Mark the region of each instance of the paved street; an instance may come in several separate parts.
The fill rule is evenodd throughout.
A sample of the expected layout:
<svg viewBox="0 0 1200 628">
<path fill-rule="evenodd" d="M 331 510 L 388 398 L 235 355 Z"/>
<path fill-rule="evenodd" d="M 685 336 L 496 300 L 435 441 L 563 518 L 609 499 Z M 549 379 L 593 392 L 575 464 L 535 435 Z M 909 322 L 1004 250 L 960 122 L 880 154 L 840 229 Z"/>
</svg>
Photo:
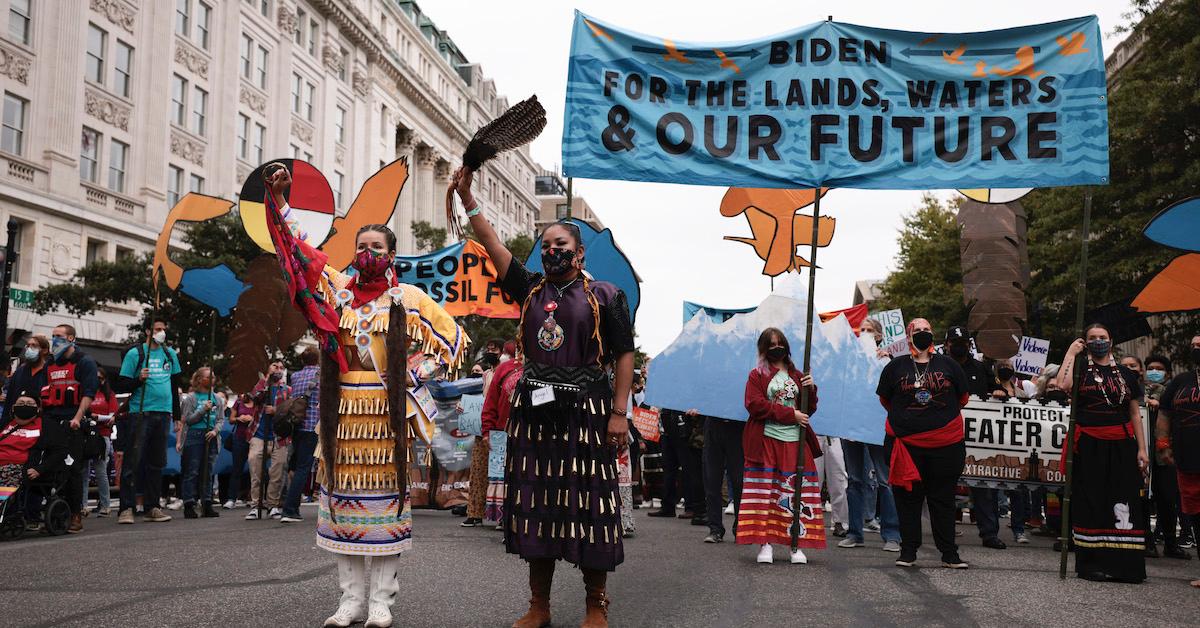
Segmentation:
<svg viewBox="0 0 1200 628">
<path fill-rule="evenodd" d="M 1096 584 L 1073 579 L 1059 582 L 1048 539 L 1035 537 L 1032 545 L 997 552 L 978 547 L 974 527 L 963 526 L 963 555 L 972 565 L 968 572 L 941 569 L 929 539 L 920 556 L 926 566 L 913 572 L 892 566 L 895 555 L 880 552 L 878 535 L 868 535 L 868 548 L 811 552 L 809 566 L 755 564 L 753 550 L 730 543 L 702 545 L 703 529 L 675 520 L 650 519 L 643 508 L 637 512 L 638 535 L 626 543 L 626 562 L 611 582 L 613 626 L 889 625 L 970 626 L 1056 625 L 1067 626 L 1196 625 L 1200 593 L 1188 587 L 1188 579 L 1200 576 L 1200 562 L 1159 559 L 1149 561 L 1150 580 L 1141 586 Z M 86 520 L 83 535 L 54 538 L 36 536 L 0 546 L 5 583 L 0 588 L 0 626 L 315 626 L 336 607 L 334 562 L 313 544 L 313 509 L 306 506 L 304 524 L 243 521 L 243 509 L 212 519 L 117 527 L 115 518 Z M 507 626 L 523 612 L 527 594 L 524 564 L 503 553 L 499 533 L 489 528 L 463 529 L 448 512 L 418 511 L 415 517 L 416 545 L 403 559 L 401 595 L 395 607 L 398 627 Z M 582 617 L 583 592 L 577 571 L 560 567 L 552 596 L 555 626 L 577 626 Z"/>
</svg>

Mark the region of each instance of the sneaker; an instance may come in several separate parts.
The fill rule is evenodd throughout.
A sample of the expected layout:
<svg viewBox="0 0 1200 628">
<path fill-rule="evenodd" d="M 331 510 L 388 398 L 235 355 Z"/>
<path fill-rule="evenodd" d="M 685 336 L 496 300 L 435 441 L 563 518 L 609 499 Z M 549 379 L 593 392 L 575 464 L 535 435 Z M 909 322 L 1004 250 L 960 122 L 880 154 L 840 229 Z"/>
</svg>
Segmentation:
<svg viewBox="0 0 1200 628">
<path fill-rule="evenodd" d="M 245 508 L 249 506 L 250 502 L 243 500 L 238 499 L 234 501 L 234 508 Z"/>
<path fill-rule="evenodd" d="M 269 513 L 269 517 L 273 519 L 279 519 L 283 516 L 282 509 L 278 507 L 270 509 Z"/>
<path fill-rule="evenodd" d="M 633 538 L 636 536 L 634 528 L 624 528 L 623 531 L 623 538 Z"/>
<path fill-rule="evenodd" d="M 731 500 L 728 504 L 724 510 L 724 514 L 731 515 L 735 514 L 735 505 Z"/>
<path fill-rule="evenodd" d="M 245 516 L 245 520 L 259 520 L 259 512 L 256 508 L 250 510 L 248 514 Z"/>
<path fill-rule="evenodd" d="M 169 510 L 178 510 L 182 509 L 184 504 L 182 500 L 178 498 L 173 498 L 167 501 L 166 508 Z"/>
<path fill-rule="evenodd" d="M 946 568 L 955 569 L 966 569 L 970 566 L 958 556 L 956 552 L 955 554 L 944 555 L 942 559 L 942 566 Z"/>
<path fill-rule="evenodd" d="M 25 531 L 30 532 L 37 532 L 42 530 L 44 524 L 40 522 L 30 522 L 25 525 Z"/>
<path fill-rule="evenodd" d="M 460 505 L 452 508 L 451 513 L 453 516 L 464 517 L 466 516 L 466 510 L 467 510 L 465 505 Z"/>
<path fill-rule="evenodd" d="M 1181 537 L 1178 544 L 1180 548 L 1187 549 L 1197 547 L 1193 538 L 1189 536 L 1190 537 Z"/>
<path fill-rule="evenodd" d="M 792 552 L 791 551 L 790 560 L 790 564 L 807 564 L 808 560 L 806 556 L 801 549 L 798 548 Z"/>
<path fill-rule="evenodd" d="M 1015 535 L 1015 542 L 1018 544 L 1029 544 L 1030 542 L 1026 534 L 1022 532 Z"/>
<path fill-rule="evenodd" d="M 1003 541 L 995 537 L 985 539 L 981 542 L 983 546 L 991 549 L 1002 550 L 1006 549 L 1007 545 Z"/>
<path fill-rule="evenodd" d="M 194 519 L 199 518 L 199 514 L 194 503 L 189 502 L 185 504 L 183 511 L 185 519 Z"/>
<path fill-rule="evenodd" d="M 172 517 L 168 515 L 160 508 L 155 507 L 149 510 L 143 517 L 145 521 L 158 523 L 171 521 Z"/>
<path fill-rule="evenodd" d="M 119 524 L 134 524 L 135 522 L 134 512 L 133 509 L 124 509 L 119 512 L 117 522 Z"/>
<path fill-rule="evenodd" d="M 1188 552 L 1177 545 L 1164 545 L 1163 556 L 1165 557 L 1177 559 L 1190 560 L 1191 556 Z"/>
<path fill-rule="evenodd" d="M 503 532 L 504 530 L 504 525 L 501 523 L 499 523 L 495 525 L 494 530 L 497 531 Z"/>
<path fill-rule="evenodd" d="M 861 540 L 848 536 L 837 543 L 837 547 L 844 548 L 851 548 L 864 547 L 865 543 Z"/>
<path fill-rule="evenodd" d="M 714 532 L 712 532 L 706 536 L 703 541 L 705 543 L 709 543 L 714 544 L 723 542 L 723 534 Z"/>
<path fill-rule="evenodd" d="M 864 531 L 869 532 L 875 533 L 879 533 L 881 529 L 879 523 L 873 520 L 864 524 Z"/>
<path fill-rule="evenodd" d="M 707 526 L 708 522 L 707 517 L 702 515 L 691 518 L 690 524 L 694 526 Z"/>
<path fill-rule="evenodd" d="M 698 515 L 693 511 L 689 510 L 685 510 L 685 511 L 675 516 L 680 519 L 695 519 Z"/>
<path fill-rule="evenodd" d="M 769 564 L 773 562 L 773 550 L 770 544 L 763 544 L 757 556 L 756 561 L 758 563 Z"/>
<path fill-rule="evenodd" d="M 111 512 L 111 508 L 99 508 L 95 511 L 98 517 L 106 517 L 110 516 Z"/>
<path fill-rule="evenodd" d="M 847 536 L 848 530 L 842 523 L 838 522 L 839 523 L 835 523 L 832 534 L 836 537 L 843 538 Z"/>
<path fill-rule="evenodd" d="M 894 541 L 887 541 L 882 548 L 883 551 L 888 552 L 895 552 L 897 553 L 901 551 L 901 548 L 899 542 L 892 540 Z"/>
<path fill-rule="evenodd" d="M 235 508 L 235 500 L 228 500 L 222 504 L 222 508 L 227 510 L 231 510 Z"/>
<path fill-rule="evenodd" d="M 468 518 L 463 521 L 460 524 L 461 527 L 474 527 L 478 526 L 482 524 L 482 520 L 479 518 Z"/>
<path fill-rule="evenodd" d="M 902 551 L 900 555 L 895 562 L 897 566 L 909 568 L 916 566 L 917 557 L 915 551 L 910 552 Z"/>
<path fill-rule="evenodd" d="M 676 517 L 675 511 L 671 510 L 665 510 L 662 509 L 654 511 L 648 513 L 648 517 L 663 518 L 672 518 Z"/>
<path fill-rule="evenodd" d="M 285 523 L 292 523 L 303 522 L 303 518 L 298 514 L 292 515 L 293 514 L 288 514 L 280 517 L 280 522 Z"/>
</svg>

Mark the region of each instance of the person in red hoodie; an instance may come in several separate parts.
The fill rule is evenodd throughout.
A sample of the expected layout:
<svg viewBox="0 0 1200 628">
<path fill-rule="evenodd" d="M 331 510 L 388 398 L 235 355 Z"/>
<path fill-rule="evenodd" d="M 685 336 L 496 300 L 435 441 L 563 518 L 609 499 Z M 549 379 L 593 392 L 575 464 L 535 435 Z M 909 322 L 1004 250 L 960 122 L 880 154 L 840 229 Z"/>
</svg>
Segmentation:
<svg viewBox="0 0 1200 628">
<path fill-rule="evenodd" d="M 735 532 L 737 543 L 761 545 L 757 563 L 773 563 L 773 544 L 790 544 L 794 508 L 800 508 L 799 544 L 790 559 L 793 564 L 807 564 L 807 559 L 802 548 L 825 548 L 825 527 L 815 460 L 822 452 L 818 440 L 809 427 L 809 418 L 817 408 L 816 388 L 811 377 L 800 372 L 793 363 L 787 338 L 778 328 L 768 328 L 760 334 L 757 344 L 760 365 L 750 372 L 745 390 L 745 405 L 750 417 L 743 432 L 744 470 L 742 495 Z M 802 426 L 805 440 L 804 468 L 800 474 L 796 472 Z M 801 408 L 801 387 L 808 387 L 807 407 Z M 800 500 L 796 499 L 797 483 L 800 487 Z"/>
<path fill-rule="evenodd" d="M 894 358 L 882 371 L 876 392 L 887 411 L 885 450 L 891 461 L 890 478 L 900 522 L 901 552 L 896 562 L 897 567 L 914 567 L 922 540 L 922 507 L 928 505 L 931 530 L 944 567 L 963 570 L 969 565 L 960 558 L 955 540 L 955 488 L 965 464 L 964 424 L 961 409 L 967 403 L 969 392 L 966 376 L 961 366 L 949 356 L 933 353 L 933 335 L 930 323 L 921 317 L 910 321 L 907 330 L 911 355 Z"/>
<path fill-rule="evenodd" d="M 39 399 L 31 394 L 19 393 L 11 407 L 12 421 L 0 431 L 0 486 L 14 487 L 22 485 L 23 479 L 50 481 L 54 474 L 66 468 L 65 461 L 68 455 L 68 436 L 63 427 L 56 421 L 42 421 Z M 42 496 L 37 487 L 18 491 L 32 490 L 28 497 L 23 497 L 27 519 L 35 528 L 40 515 Z"/>
</svg>

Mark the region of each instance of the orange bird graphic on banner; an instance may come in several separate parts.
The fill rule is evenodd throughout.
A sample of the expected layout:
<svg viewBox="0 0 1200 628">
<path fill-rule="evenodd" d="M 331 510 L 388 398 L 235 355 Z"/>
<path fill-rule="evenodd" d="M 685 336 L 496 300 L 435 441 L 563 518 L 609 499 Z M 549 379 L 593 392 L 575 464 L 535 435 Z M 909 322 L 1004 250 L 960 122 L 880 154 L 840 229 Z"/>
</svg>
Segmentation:
<svg viewBox="0 0 1200 628">
<path fill-rule="evenodd" d="M 1030 46 L 1021 46 L 1015 53 L 1018 63 L 1012 68 L 1006 69 L 995 67 L 991 70 L 993 74 L 1007 77 L 1016 76 L 1026 76 L 1030 78 L 1035 78 L 1045 73 L 1043 71 L 1034 69 L 1034 49 Z"/>
<path fill-rule="evenodd" d="M 796 254 L 797 245 L 812 245 L 812 217 L 796 213 L 801 209 L 813 203 L 817 197 L 817 189 L 729 188 L 722 200 L 720 210 L 722 216 L 733 217 L 744 214 L 751 229 L 752 237 L 727 236 L 723 239 L 751 245 L 760 259 L 764 261 L 763 275 L 772 276 L 811 265 L 806 259 Z M 834 234 L 837 219 L 821 216 L 818 229 L 818 247 L 828 246 Z M 823 197 L 829 188 L 821 188 L 820 193 Z"/>
</svg>

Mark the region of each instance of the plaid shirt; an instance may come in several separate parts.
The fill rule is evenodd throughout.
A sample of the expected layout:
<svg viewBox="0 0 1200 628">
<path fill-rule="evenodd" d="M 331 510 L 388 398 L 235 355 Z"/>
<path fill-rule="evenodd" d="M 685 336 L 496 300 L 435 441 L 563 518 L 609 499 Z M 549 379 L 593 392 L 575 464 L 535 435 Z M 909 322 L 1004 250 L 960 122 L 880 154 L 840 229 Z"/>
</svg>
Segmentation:
<svg viewBox="0 0 1200 628">
<path fill-rule="evenodd" d="M 319 384 L 320 368 L 316 366 L 307 366 L 291 375 L 291 389 L 293 395 L 309 394 L 309 400 L 305 419 L 301 427 L 303 431 L 315 432 L 319 421 Z"/>
</svg>

